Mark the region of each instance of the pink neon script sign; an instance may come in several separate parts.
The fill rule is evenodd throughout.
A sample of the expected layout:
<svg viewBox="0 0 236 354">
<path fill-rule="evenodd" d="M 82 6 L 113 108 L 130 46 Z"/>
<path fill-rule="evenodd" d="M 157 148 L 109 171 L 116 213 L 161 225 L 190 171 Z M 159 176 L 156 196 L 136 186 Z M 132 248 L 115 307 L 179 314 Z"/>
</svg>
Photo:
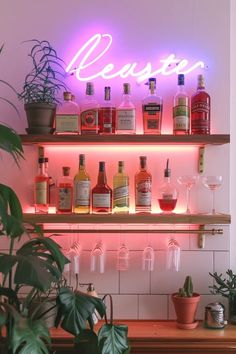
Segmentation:
<svg viewBox="0 0 236 354">
<path fill-rule="evenodd" d="M 96 71 L 96 66 L 101 58 L 105 56 L 109 50 L 112 44 L 112 36 L 109 34 L 95 34 L 79 49 L 65 70 L 70 73 L 75 73 L 76 77 L 79 81 L 89 81 L 100 77 L 104 79 L 112 79 L 116 77 L 126 78 L 130 76 L 136 78 L 139 83 L 150 77 L 156 76 L 159 74 L 165 75 L 178 74 L 187 74 L 198 68 L 204 68 L 205 66 L 203 61 L 198 61 L 191 65 L 187 59 L 177 59 L 174 54 L 170 54 L 167 58 L 159 60 L 161 67 L 155 69 L 151 62 L 147 62 L 144 67 L 140 70 L 137 69 L 138 63 L 136 62 L 124 64 L 118 71 L 113 63 L 106 64 L 100 71 Z M 95 70 L 92 74 L 86 76 L 86 69 L 90 69 L 94 64 Z"/>
</svg>

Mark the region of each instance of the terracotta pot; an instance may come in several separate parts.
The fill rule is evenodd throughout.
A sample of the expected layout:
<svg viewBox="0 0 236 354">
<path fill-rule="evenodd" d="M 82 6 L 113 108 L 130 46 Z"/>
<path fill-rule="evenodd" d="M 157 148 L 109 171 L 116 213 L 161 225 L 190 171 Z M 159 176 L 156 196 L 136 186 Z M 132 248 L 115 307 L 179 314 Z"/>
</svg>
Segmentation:
<svg viewBox="0 0 236 354">
<path fill-rule="evenodd" d="M 56 104 L 38 103 L 29 103 L 24 105 L 24 107 L 26 114 L 28 123 L 28 127 L 27 132 L 30 134 L 51 133 L 54 123 L 56 111 Z"/>
<path fill-rule="evenodd" d="M 195 320 L 195 316 L 198 304 L 200 299 L 200 295 L 194 292 L 192 297 L 182 297 L 178 296 L 178 293 L 174 293 L 173 295 L 172 293 L 172 299 L 174 306 L 177 318 L 177 327 L 179 328 L 190 329 L 195 328 L 198 324 L 197 320 L 196 322 Z"/>
</svg>

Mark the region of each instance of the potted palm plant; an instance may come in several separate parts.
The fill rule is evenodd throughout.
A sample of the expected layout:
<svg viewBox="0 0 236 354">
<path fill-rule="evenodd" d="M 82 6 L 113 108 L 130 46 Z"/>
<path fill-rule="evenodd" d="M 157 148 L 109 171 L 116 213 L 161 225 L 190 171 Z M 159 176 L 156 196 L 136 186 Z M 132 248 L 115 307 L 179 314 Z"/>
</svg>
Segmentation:
<svg viewBox="0 0 236 354">
<path fill-rule="evenodd" d="M 185 281 L 183 287 L 179 289 L 177 293 L 172 294 L 172 299 L 174 306 L 177 318 L 177 327 L 184 329 L 192 329 L 197 327 L 198 323 L 195 319 L 196 310 L 201 296 L 197 293 L 193 292 L 193 285 L 191 276 L 186 276 Z"/>
<path fill-rule="evenodd" d="M 28 128 L 25 130 L 30 134 L 46 134 L 53 133 L 53 127 L 57 105 L 59 101 L 57 96 L 61 89 L 67 90 L 67 87 L 64 82 L 66 74 L 63 60 L 58 56 L 56 51 L 48 41 L 44 40 L 40 41 L 34 38 L 33 40 L 27 41 L 33 44 L 32 48 L 29 55 L 32 61 L 33 67 L 30 72 L 26 75 L 22 91 L 19 95 L 19 99 L 24 101 L 24 106 L 28 123 Z"/>
</svg>

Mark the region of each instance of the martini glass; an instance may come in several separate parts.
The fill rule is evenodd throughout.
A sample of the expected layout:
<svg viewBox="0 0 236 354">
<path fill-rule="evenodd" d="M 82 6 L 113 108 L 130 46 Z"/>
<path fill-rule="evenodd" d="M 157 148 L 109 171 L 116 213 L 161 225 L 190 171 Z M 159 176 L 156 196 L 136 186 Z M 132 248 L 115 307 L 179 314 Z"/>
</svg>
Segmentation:
<svg viewBox="0 0 236 354">
<path fill-rule="evenodd" d="M 215 190 L 221 186 L 222 182 L 222 176 L 207 176 L 202 178 L 202 181 L 205 187 L 206 187 L 209 189 L 210 189 L 212 197 L 212 204 L 211 213 L 212 215 L 216 214 L 215 207 Z"/>
<path fill-rule="evenodd" d="M 190 192 L 193 186 L 198 182 L 199 178 L 199 176 L 197 175 L 184 175 L 177 178 L 178 183 L 185 186 L 186 188 L 187 197 L 186 214 L 190 214 L 191 213 L 190 208 Z"/>
</svg>

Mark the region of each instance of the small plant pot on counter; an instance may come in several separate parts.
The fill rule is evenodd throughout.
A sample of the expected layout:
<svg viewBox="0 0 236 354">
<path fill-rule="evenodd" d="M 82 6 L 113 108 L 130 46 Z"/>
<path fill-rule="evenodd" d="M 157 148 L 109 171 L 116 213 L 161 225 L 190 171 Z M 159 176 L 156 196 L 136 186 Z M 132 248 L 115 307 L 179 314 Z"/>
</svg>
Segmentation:
<svg viewBox="0 0 236 354">
<path fill-rule="evenodd" d="M 24 105 L 28 123 L 28 127 L 26 130 L 28 134 L 52 134 L 54 131 L 53 127 L 55 118 L 56 110 L 56 104 L 45 103 L 41 102 L 43 103 L 28 103 Z"/>
<path fill-rule="evenodd" d="M 197 327 L 198 323 L 195 319 L 196 312 L 198 304 L 200 299 L 200 295 L 196 293 L 195 293 L 190 297 L 180 297 L 178 293 L 174 293 L 173 295 L 172 293 L 172 299 L 174 306 L 177 318 L 177 328 L 186 329 L 192 329 Z"/>
</svg>

